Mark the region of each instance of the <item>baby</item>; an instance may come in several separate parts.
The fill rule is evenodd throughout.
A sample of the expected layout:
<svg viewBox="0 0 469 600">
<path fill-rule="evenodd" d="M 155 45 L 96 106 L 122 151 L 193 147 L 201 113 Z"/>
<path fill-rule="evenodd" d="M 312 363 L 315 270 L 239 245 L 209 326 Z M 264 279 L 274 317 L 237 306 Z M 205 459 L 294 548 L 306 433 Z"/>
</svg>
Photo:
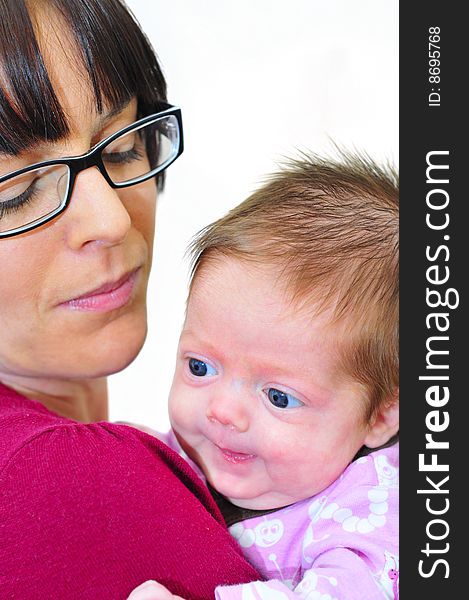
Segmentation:
<svg viewBox="0 0 469 600">
<path fill-rule="evenodd" d="M 206 479 L 234 537 L 266 581 L 217 588 L 217 599 L 272 599 L 303 598 L 312 600 L 398 598 L 398 587 L 398 383 L 398 183 L 393 169 L 380 167 L 367 158 L 345 154 L 335 162 L 308 155 L 291 162 L 241 205 L 200 233 L 191 246 L 193 261 L 191 285 L 169 404 L 172 429 L 166 441 L 183 454 Z M 159 584 L 146 583 L 146 599 L 176 598 Z"/>
</svg>

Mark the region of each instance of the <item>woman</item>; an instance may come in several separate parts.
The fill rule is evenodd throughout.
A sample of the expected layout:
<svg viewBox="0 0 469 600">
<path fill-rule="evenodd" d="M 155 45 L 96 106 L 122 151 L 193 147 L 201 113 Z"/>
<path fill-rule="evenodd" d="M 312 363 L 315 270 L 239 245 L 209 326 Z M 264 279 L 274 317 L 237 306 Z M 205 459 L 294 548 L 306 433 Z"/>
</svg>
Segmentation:
<svg viewBox="0 0 469 600">
<path fill-rule="evenodd" d="M 182 153 L 182 129 L 179 111 L 165 103 L 165 82 L 150 45 L 120 0 L 0 0 L 0 589 L 2 598 L 125 598 L 140 582 L 154 578 L 185 598 L 211 598 L 215 585 L 257 579 L 256 572 L 245 562 L 223 525 L 221 515 L 206 491 L 183 462 L 153 438 L 129 427 L 107 423 L 106 376 L 127 366 L 141 349 L 146 333 L 146 289 L 151 262 L 156 198 L 156 176 L 161 189 L 163 170 Z"/>
</svg>

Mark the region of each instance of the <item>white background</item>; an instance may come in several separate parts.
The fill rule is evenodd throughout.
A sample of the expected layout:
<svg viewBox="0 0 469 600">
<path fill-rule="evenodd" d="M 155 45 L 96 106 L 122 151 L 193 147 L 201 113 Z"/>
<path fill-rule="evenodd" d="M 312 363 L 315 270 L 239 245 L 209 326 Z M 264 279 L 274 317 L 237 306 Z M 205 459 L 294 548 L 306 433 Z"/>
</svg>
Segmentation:
<svg viewBox="0 0 469 600">
<path fill-rule="evenodd" d="M 398 0 L 128 0 L 128 4 L 145 30 L 158 55 L 169 85 L 169 102 L 182 107 L 185 139 L 185 152 L 168 171 L 166 189 L 159 201 L 154 265 L 149 288 L 149 334 L 144 348 L 134 363 L 124 371 L 110 378 L 111 420 L 133 421 L 164 430 L 168 427 L 166 402 L 170 386 L 179 332 L 182 324 L 187 282 L 187 264 L 184 260 L 184 251 L 192 235 L 242 200 L 254 190 L 263 174 L 273 170 L 283 155 L 293 155 L 295 148 L 331 153 L 331 139 L 346 147 L 364 150 L 379 160 L 389 159 L 397 165 L 398 155 Z"/>
</svg>

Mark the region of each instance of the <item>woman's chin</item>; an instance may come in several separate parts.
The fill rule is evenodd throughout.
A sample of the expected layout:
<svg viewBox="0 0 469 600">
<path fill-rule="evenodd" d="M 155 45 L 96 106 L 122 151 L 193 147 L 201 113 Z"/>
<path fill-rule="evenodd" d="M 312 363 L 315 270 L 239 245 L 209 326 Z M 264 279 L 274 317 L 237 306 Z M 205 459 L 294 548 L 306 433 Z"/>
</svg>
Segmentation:
<svg viewBox="0 0 469 600">
<path fill-rule="evenodd" d="M 0 369 L 7 373 L 30 378 L 63 380 L 99 378 L 121 371 L 136 358 L 144 343 L 147 332 L 146 304 L 142 293 L 143 298 L 139 298 L 124 310 L 110 312 L 99 317 L 95 314 L 59 312 L 54 313 L 51 318 L 43 319 L 39 326 L 32 330 L 23 323 L 19 323 L 13 338 L 2 338 L 0 346 Z"/>
<path fill-rule="evenodd" d="M 138 355 L 144 343 L 147 333 L 147 324 L 146 319 L 134 320 L 127 323 L 122 323 L 120 327 L 114 326 L 100 332 L 91 343 L 87 342 L 83 345 L 78 368 L 81 372 L 81 377 L 102 377 L 116 373 L 127 367 Z"/>
<path fill-rule="evenodd" d="M 31 370 L 29 376 L 38 376 L 42 378 L 63 379 L 90 379 L 104 377 L 123 370 L 136 358 L 142 347 L 146 338 L 147 330 L 147 323 L 145 310 L 126 315 L 92 331 L 75 332 L 64 345 L 64 339 L 58 341 L 55 335 L 53 343 L 49 344 L 50 351 L 47 356 L 42 355 L 40 360 L 37 360 L 37 352 L 35 362 L 29 365 Z"/>
</svg>

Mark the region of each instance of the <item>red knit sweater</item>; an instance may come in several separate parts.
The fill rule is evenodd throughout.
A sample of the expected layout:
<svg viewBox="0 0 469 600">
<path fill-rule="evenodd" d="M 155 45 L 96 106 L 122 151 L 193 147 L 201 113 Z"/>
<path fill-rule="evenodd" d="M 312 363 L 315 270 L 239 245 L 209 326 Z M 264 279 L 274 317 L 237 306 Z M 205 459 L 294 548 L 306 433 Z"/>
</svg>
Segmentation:
<svg viewBox="0 0 469 600">
<path fill-rule="evenodd" d="M 28 400 L 0 384 L 0 597 L 4 600 L 11 599 L 32 600 L 37 599 L 124 600 L 134 587 L 148 579 L 155 579 L 166 586 L 174 593 L 188 599 L 211 599 L 216 585 L 252 581 L 260 577 L 245 560 L 224 526 L 218 509 L 198 478 L 181 458 L 156 439 L 131 427 L 107 423 L 82 424 L 57 416 L 38 403 Z"/>
</svg>

